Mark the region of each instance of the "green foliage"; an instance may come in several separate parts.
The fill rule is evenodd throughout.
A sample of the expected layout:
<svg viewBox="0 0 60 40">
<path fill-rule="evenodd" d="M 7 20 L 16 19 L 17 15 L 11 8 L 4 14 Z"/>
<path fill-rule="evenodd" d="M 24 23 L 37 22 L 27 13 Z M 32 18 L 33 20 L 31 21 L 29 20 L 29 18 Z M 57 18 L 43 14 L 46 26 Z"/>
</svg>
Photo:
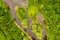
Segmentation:
<svg viewBox="0 0 60 40">
<path fill-rule="evenodd" d="M 33 6 L 28 8 L 28 13 L 29 17 L 34 18 L 35 18 L 35 17 L 38 12 L 38 8 L 37 7 L 33 5 Z"/>
<path fill-rule="evenodd" d="M 7 7 L 5 3 L 4 3 L 0 0 L 0 5 L 1 3 L 0 8 L 0 40 L 21 40 L 25 39 L 29 40 L 28 36 L 18 28 L 14 22 L 13 18 L 12 17 L 8 7 Z"/>
<path fill-rule="evenodd" d="M 49 0 L 43 1 L 45 0 L 40 0 L 38 1 L 39 3 L 44 5 L 44 7 L 39 9 L 40 11 L 41 12 L 42 12 L 45 18 L 47 30 L 48 38 L 48 40 L 60 40 L 59 37 L 60 39 L 59 35 L 60 36 L 59 30 L 60 26 L 59 28 L 60 24 L 60 20 L 59 22 L 60 17 L 59 19 L 60 15 L 59 17 L 60 13 L 59 10 L 60 12 L 60 7 L 59 2 L 60 4 L 59 0 L 55 1 L 57 0 Z M 40 4 L 39 8 L 41 6 Z M 57 27 L 57 25 L 58 25 L 58 26 Z"/>
<path fill-rule="evenodd" d="M 48 40 L 60 40 L 60 0 L 29 0 L 28 11 L 28 16 L 34 20 L 35 20 L 35 18 L 38 12 L 41 12 L 44 16 L 46 23 L 47 32 L 48 36 Z M 13 17 L 12 19 L 11 14 L 8 7 L 7 7 L 5 3 L 2 2 L 2 0 L 0 0 L 0 40 L 29 40 L 29 39 L 24 32 L 23 32 L 19 29 L 17 27 L 15 23 L 14 22 Z M 18 17 L 21 21 L 23 25 L 23 26 L 28 27 L 27 24 L 28 20 L 27 22 L 26 15 L 26 9 L 16 6 L 15 10 L 17 11 L 17 15 Z M 35 33 L 37 38 L 41 38 L 42 34 L 42 28 L 41 24 L 38 23 L 40 22 L 33 21 L 32 29 L 33 30 L 31 31 Z"/>
</svg>

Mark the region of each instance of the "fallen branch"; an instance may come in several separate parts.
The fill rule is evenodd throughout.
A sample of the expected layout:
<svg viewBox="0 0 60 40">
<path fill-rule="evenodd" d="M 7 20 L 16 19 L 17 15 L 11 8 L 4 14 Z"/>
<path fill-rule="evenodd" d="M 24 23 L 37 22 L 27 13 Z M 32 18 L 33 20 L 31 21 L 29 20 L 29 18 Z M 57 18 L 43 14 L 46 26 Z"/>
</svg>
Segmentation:
<svg viewBox="0 0 60 40">
<path fill-rule="evenodd" d="M 20 20 L 18 19 L 18 17 L 16 16 L 15 6 L 21 6 L 21 4 L 20 5 L 18 5 L 11 0 L 4 0 L 4 1 L 10 9 L 10 10 L 12 14 L 12 16 L 19 29 L 19 28 L 23 31 L 29 36 L 30 40 L 37 40 L 37 38 L 36 38 L 35 34 L 31 30 L 30 28 L 23 28 Z M 29 23 L 29 19 L 27 18 L 28 19 L 28 23 Z M 25 0 L 26 1 L 26 0 Z M 26 15 L 27 16 L 27 15 Z M 29 25 L 30 25 L 30 24 Z"/>
<path fill-rule="evenodd" d="M 32 24 L 30 18 L 28 16 L 28 0 L 15 0 L 17 1 L 13 0 L 4 0 L 4 1 L 6 4 L 10 9 L 12 16 L 14 20 L 14 22 L 17 26 L 19 28 L 24 32 L 27 34 L 25 35 L 28 35 L 30 39 L 31 40 L 38 40 L 40 39 L 36 38 L 36 36 L 31 30 Z M 28 19 L 28 24 L 30 28 L 23 28 L 22 24 L 21 23 L 21 22 L 16 15 L 15 7 L 18 6 L 19 6 L 27 8 L 26 15 L 27 21 Z M 42 39 L 40 40 L 46 40 L 48 39 L 44 37 L 47 37 L 46 33 L 46 29 L 43 16 L 42 14 L 38 14 L 37 16 L 37 20 L 41 22 L 42 24 L 42 28 L 43 26 L 42 31 Z M 24 4 L 25 4 L 25 5 L 24 6 Z"/>
<path fill-rule="evenodd" d="M 39 13 L 38 13 L 36 17 L 36 21 L 37 19 L 42 25 L 42 36 L 41 40 L 47 40 L 47 34 L 46 29 L 45 20 L 43 16 L 43 14 Z"/>
</svg>

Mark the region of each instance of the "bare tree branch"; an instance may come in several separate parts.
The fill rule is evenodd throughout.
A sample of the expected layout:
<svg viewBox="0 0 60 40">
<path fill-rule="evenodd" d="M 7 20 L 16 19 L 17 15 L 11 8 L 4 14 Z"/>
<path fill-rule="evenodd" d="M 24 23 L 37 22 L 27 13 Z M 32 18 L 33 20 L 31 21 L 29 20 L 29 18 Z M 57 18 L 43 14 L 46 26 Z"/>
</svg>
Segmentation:
<svg viewBox="0 0 60 40">
<path fill-rule="evenodd" d="M 16 15 L 16 11 L 14 10 L 10 10 L 12 14 L 12 18 L 13 17 L 15 22 L 21 27 L 22 27 L 21 21 L 20 21 Z"/>
<path fill-rule="evenodd" d="M 47 40 L 47 35 L 45 23 L 45 18 L 44 20 L 43 14 L 39 13 L 38 13 L 36 17 L 36 21 L 37 19 L 42 25 L 42 36 L 41 40 Z"/>
<path fill-rule="evenodd" d="M 31 19 L 28 17 L 28 4 L 27 4 L 27 0 L 17 0 L 17 2 L 15 0 L 13 1 L 13 0 L 4 0 L 4 1 L 7 5 L 9 7 L 12 14 L 12 16 L 14 20 L 19 26 L 20 29 L 22 29 L 26 34 L 30 36 L 30 38 L 33 38 L 29 40 L 40 40 L 36 38 L 35 34 L 31 31 L 32 23 L 31 23 Z M 28 19 L 28 24 L 30 28 L 23 28 L 23 26 L 22 26 L 21 21 L 18 19 L 18 17 L 16 16 L 15 6 L 23 6 L 24 7 L 27 8 L 27 10 L 26 10 L 26 17 Z M 46 26 L 45 26 L 45 20 L 42 14 L 41 13 L 37 14 L 37 16 L 36 16 L 36 20 L 40 21 L 42 25 L 42 37 L 41 40 L 47 40 Z M 23 5 L 21 4 L 24 3 Z M 19 2 L 19 1 L 21 1 Z M 26 3 L 26 4 L 25 3 Z M 25 4 L 25 5 L 24 5 Z M 26 6 L 27 5 L 27 6 Z"/>
<path fill-rule="evenodd" d="M 32 29 L 32 21 L 30 17 L 28 15 L 28 5 L 26 11 L 26 16 L 28 23 L 29 28 Z"/>
<path fill-rule="evenodd" d="M 17 4 L 16 4 L 11 0 L 4 0 L 4 1 L 10 9 L 10 10 L 12 14 L 12 16 L 14 20 L 19 26 L 19 28 L 23 30 L 28 36 L 30 36 L 31 39 L 29 40 L 38 40 L 35 35 L 31 30 L 32 29 L 27 28 L 23 28 L 21 22 L 16 15 L 15 6 L 17 6 Z M 31 24 L 30 21 L 29 17 L 28 19 L 29 25 Z M 27 15 L 28 15 L 28 13 L 26 13 Z M 18 6 L 19 6 L 19 5 L 18 4 Z M 20 6 L 21 6 L 21 5 L 20 4 Z M 27 17 L 28 17 L 28 16 L 27 16 Z"/>
</svg>

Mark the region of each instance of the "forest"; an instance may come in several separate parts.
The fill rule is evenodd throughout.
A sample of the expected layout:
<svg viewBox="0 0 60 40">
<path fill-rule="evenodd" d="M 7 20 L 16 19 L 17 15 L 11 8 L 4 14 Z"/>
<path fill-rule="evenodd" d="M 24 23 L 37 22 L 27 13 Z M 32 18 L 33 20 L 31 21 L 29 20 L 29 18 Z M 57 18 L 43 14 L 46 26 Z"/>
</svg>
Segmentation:
<svg viewBox="0 0 60 40">
<path fill-rule="evenodd" d="M 9 0 L 0 0 L 0 40 L 60 40 L 60 0 L 23 0 L 23 4 L 21 0 L 11 0 L 13 1 Z"/>
</svg>

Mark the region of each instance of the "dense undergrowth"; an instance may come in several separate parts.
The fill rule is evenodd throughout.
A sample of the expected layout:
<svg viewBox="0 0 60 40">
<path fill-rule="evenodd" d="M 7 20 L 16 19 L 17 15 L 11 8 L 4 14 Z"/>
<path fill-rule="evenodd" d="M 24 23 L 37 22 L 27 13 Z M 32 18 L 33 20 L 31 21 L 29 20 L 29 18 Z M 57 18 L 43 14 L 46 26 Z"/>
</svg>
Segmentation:
<svg viewBox="0 0 60 40">
<path fill-rule="evenodd" d="M 48 40 L 60 40 L 60 0 L 29 0 L 28 14 L 30 18 L 32 18 L 34 22 L 33 23 L 32 27 L 32 31 L 36 34 L 37 38 L 41 38 L 42 34 L 41 36 L 42 32 L 41 34 L 42 29 L 41 31 L 41 25 L 37 22 L 35 20 L 36 15 L 39 11 L 40 12 L 44 15 L 46 23 L 47 32 L 48 38 Z M 13 17 L 12 19 L 11 14 L 8 7 L 7 7 L 5 3 L 4 4 L 2 0 L 0 0 L 0 40 L 29 40 L 28 36 L 18 28 L 14 22 Z M 27 20 L 25 16 L 25 9 L 21 8 L 19 10 L 19 6 L 17 9 L 18 10 L 17 13 L 18 18 L 20 19 L 23 25 L 23 26 L 27 27 Z"/>
</svg>

